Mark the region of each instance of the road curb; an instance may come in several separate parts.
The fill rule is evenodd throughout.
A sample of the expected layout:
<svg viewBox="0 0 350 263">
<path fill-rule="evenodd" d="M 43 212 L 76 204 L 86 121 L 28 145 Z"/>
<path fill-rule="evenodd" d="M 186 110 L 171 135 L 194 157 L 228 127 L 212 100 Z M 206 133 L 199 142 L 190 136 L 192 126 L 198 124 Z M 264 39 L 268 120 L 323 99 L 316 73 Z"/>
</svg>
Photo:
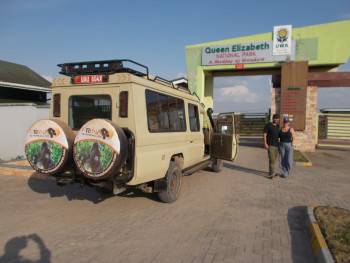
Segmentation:
<svg viewBox="0 0 350 263">
<path fill-rule="evenodd" d="M 34 177 L 40 179 L 47 177 L 47 176 L 38 173 L 34 171 L 32 167 L 26 162 L 22 160 L 18 161 L 12 161 L 4 162 L 0 163 L 0 176 L 15 176 Z"/>
<path fill-rule="evenodd" d="M 297 167 L 298 166 L 305 167 L 312 167 L 312 165 L 313 167 L 312 162 L 296 162 Z"/>
<path fill-rule="evenodd" d="M 312 251 L 318 263 L 333 263 L 336 261 L 334 261 L 329 249 L 323 236 L 320 228 L 315 218 L 314 213 L 314 206 L 308 206 L 307 209 L 307 225 L 311 238 L 311 243 Z"/>
</svg>

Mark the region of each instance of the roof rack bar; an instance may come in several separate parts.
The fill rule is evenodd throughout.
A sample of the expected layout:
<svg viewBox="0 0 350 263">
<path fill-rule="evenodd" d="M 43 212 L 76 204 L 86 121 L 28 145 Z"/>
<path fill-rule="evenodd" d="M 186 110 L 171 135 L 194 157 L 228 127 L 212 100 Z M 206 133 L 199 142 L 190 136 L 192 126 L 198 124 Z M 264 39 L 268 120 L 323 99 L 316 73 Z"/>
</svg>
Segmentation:
<svg viewBox="0 0 350 263">
<path fill-rule="evenodd" d="M 149 68 L 146 66 L 135 61 L 128 59 L 124 59 L 121 61 L 124 61 L 132 63 L 137 65 L 145 69 L 146 70 L 146 74 L 148 80 L 149 78 Z"/>
<path fill-rule="evenodd" d="M 177 89 L 174 85 L 173 82 L 170 81 L 161 77 L 157 76 L 154 78 L 155 83 L 157 81 L 158 81 L 166 84 L 172 87 L 172 88 Z"/>
</svg>

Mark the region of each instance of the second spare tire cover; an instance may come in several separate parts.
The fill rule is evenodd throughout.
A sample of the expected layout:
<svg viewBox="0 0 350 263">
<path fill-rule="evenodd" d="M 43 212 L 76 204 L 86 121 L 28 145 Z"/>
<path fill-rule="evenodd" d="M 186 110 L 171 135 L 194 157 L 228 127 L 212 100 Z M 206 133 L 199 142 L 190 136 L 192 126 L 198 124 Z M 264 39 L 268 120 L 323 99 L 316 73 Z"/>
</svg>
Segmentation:
<svg viewBox="0 0 350 263">
<path fill-rule="evenodd" d="M 103 179 L 108 177 L 117 173 L 121 166 L 125 162 L 128 151 L 128 145 L 126 136 L 123 130 L 115 124 L 108 120 L 102 119 L 92 119 L 83 125 L 75 139 L 73 149 L 73 157 L 78 169 L 82 172 L 85 177 L 96 180 Z"/>
</svg>

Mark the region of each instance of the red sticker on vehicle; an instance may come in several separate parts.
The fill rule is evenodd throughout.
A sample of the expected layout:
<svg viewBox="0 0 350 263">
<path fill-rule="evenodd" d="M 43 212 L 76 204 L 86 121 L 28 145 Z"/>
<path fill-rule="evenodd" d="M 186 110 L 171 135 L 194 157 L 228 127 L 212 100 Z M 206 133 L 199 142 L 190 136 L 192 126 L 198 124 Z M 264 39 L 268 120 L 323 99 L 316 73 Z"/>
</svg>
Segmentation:
<svg viewBox="0 0 350 263">
<path fill-rule="evenodd" d="M 73 78 L 73 83 L 76 84 L 83 84 L 100 83 L 107 82 L 108 80 L 108 76 L 104 75 L 78 75 Z"/>
</svg>

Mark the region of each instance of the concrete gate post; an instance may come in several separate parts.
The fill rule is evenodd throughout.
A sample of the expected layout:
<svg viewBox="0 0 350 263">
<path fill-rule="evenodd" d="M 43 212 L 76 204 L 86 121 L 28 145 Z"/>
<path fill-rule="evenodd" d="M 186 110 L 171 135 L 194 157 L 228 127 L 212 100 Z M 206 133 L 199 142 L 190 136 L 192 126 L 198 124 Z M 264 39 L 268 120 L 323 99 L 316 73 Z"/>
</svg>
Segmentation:
<svg viewBox="0 0 350 263">
<path fill-rule="evenodd" d="M 203 101 L 206 106 L 209 107 L 213 108 L 214 103 L 213 99 L 214 95 L 214 82 L 213 84 L 214 79 L 211 73 L 209 72 L 205 72 L 204 83 L 204 88 Z"/>
<path fill-rule="evenodd" d="M 306 109 L 306 116 L 305 131 L 296 131 L 296 138 L 295 145 L 298 150 L 307 152 L 311 152 L 315 151 L 316 146 L 318 138 L 318 125 L 317 102 L 317 86 L 307 86 Z M 276 114 L 274 113 L 280 114 L 281 88 L 272 88 L 271 105 L 271 114 Z"/>
</svg>

